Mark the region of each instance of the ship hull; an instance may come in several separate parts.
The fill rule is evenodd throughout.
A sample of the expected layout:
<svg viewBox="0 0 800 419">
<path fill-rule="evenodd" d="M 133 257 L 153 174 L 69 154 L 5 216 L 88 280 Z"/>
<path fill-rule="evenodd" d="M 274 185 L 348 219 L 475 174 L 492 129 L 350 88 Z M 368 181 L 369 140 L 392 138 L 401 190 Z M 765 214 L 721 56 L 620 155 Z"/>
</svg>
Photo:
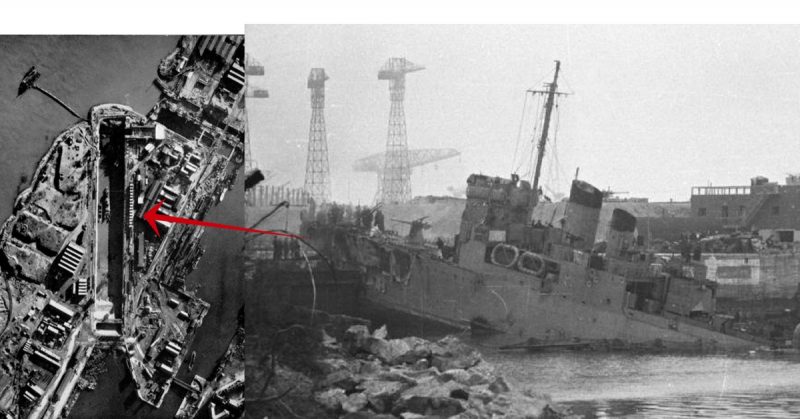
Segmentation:
<svg viewBox="0 0 800 419">
<path fill-rule="evenodd" d="M 624 295 L 624 280 L 608 275 L 590 283 L 579 270 L 571 271 L 566 268 L 560 288 L 544 290 L 537 278 L 520 272 L 484 263 L 480 270 L 467 268 L 420 253 L 411 257 L 410 269 L 401 276 L 378 269 L 368 269 L 366 276 L 365 298 L 384 307 L 461 328 L 482 331 L 491 344 L 506 345 L 527 342 L 601 341 L 687 350 L 714 351 L 732 351 L 753 349 L 764 343 L 749 338 L 715 330 L 703 322 L 676 316 L 658 315 L 627 308 L 618 295 Z M 389 251 L 395 253 L 408 252 L 399 246 Z"/>
</svg>

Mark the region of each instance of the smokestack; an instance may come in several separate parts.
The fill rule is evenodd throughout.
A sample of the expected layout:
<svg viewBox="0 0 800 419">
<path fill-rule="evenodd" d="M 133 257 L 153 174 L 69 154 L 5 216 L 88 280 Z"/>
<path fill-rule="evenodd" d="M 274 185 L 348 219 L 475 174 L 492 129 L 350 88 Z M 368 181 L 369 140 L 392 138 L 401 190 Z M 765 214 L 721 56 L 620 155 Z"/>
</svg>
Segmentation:
<svg viewBox="0 0 800 419">
<path fill-rule="evenodd" d="M 624 210 L 618 208 L 613 211 L 607 238 L 606 257 L 620 258 L 626 250 L 633 246 L 635 241 L 634 232 L 637 222 L 636 217 Z"/>
<path fill-rule="evenodd" d="M 601 191 L 588 183 L 575 179 L 572 184 L 569 201 L 567 202 L 563 224 L 563 229 L 574 244 L 576 248 L 586 250 L 591 249 L 594 243 L 603 199 L 603 195 Z"/>
</svg>

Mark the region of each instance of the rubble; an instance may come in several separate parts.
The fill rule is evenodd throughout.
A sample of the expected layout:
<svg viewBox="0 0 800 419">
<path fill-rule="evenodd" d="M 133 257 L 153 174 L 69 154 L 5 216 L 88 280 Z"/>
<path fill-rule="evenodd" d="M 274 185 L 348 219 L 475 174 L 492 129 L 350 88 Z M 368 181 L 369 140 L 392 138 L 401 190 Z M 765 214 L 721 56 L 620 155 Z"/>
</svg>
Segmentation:
<svg viewBox="0 0 800 419">
<path fill-rule="evenodd" d="M 479 352 L 452 335 L 434 342 L 415 337 L 390 339 L 384 325 L 373 332 L 362 321 L 352 325 L 343 332 L 331 331 L 330 326 L 341 327 L 342 317 L 325 315 L 323 323 L 318 322 L 311 326 L 291 325 L 291 337 L 284 338 L 277 334 L 278 340 L 287 339 L 292 342 L 306 342 L 311 338 L 327 340 L 327 345 L 316 345 L 314 353 L 305 353 L 307 365 L 299 365 L 298 354 L 286 350 L 270 354 L 268 362 L 276 362 L 273 367 L 268 366 L 266 390 L 260 400 L 272 402 L 274 406 L 268 405 L 265 413 L 272 417 L 290 415 L 336 418 L 425 418 L 440 417 L 467 418 L 502 417 L 517 418 L 555 418 L 568 417 L 548 397 L 536 394 L 523 387 L 518 389 L 496 373 L 491 365 L 484 361 Z M 293 382 L 313 384 L 291 386 Z M 260 387 L 255 380 L 252 385 Z M 282 343 L 285 349 L 289 342 Z"/>
</svg>

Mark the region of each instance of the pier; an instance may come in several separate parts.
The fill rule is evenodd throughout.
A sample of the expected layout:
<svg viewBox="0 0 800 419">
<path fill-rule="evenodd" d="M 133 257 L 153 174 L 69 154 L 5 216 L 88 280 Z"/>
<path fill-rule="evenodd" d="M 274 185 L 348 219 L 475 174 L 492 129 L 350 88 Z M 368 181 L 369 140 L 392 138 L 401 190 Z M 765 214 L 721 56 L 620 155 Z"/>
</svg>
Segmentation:
<svg viewBox="0 0 800 419">
<path fill-rule="evenodd" d="M 39 91 L 57 103 L 77 118 L 84 121 L 86 118 L 82 116 L 58 97 L 49 91 L 37 85 L 36 83 L 41 75 L 34 66 L 25 74 L 20 84 L 18 91 L 18 97 L 30 89 L 34 89 Z"/>
</svg>

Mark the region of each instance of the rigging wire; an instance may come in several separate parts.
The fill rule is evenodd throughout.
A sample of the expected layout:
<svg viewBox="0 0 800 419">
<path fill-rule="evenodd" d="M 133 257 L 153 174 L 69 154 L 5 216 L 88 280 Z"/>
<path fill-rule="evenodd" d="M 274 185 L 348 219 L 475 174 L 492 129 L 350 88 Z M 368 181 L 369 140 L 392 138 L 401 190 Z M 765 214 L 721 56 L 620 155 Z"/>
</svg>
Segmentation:
<svg viewBox="0 0 800 419">
<path fill-rule="evenodd" d="M 558 154 L 555 148 L 555 138 L 558 135 L 560 126 L 560 110 L 557 103 L 556 108 L 556 117 L 554 133 L 554 154 L 556 159 L 556 163 L 557 175 L 560 182 L 563 179 L 571 179 L 564 171 L 564 167 L 560 163 L 558 159 Z"/>
<path fill-rule="evenodd" d="M 545 113 L 546 95 L 534 93 L 532 89 L 528 89 L 525 93 L 532 93 L 536 98 L 536 105 L 533 115 L 535 117 L 531 135 L 530 148 L 530 152 L 526 154 L 528 158 L 526 172 L 520 175 L 520 178 L 530 179 L 532 181 L 535 174 L 535 167 L 534 163 L 539 152 L 538 146 L 538 142 L 541 132 Z M 556 131 L 558 126 L 558 103 L 556 95 L 554 105 L 556 112 Z M 522 157 L 514 173 L 519 173 L 521 166 L 525 164 Z M 550 135 L 544 139 L 546 145 L 548 141 L 553 142 L 555 148 L 555 132 L 551 141 Z M 512 163 L 516 161 L 519 149 L 515 148 L 514 159 Z M 547 85 L 546 79 L 542 79 L 537 85 Z M 556 163 L 559 172 L 563 175 L 563 169 L 558 166 L 557 156 Z M 552 79 L 554 70 L 549 73 Z M 548 160 L 552 162 L 553 158 L 548 156 Z M 552 167 L 549 167 L 549 170 L 552 174 Z M 523 107 L 523 114 L 527 111 Z M 564 79 L 564 84 L 568 85 Z M 523 125 L 521 121 L 520 127 Z"/>
<path fill-rule="evenodd" d="M 530 155 L 533 151 L 532 144 L 534 140 L 535 136 L 535 129 L 536 115 L 538 114 L 539 104 L 539 99 L 538 95 L 533 94 L 535 102 L 535 106 L 531 112 L 530 117 L 534 119 L 533 124 L 529 133 L 530 140 L 525 142 L 525 152 L 519 161 L 517 172 L 524 168 L 526 170 L 525 173 L 521 174 L 521 178 L 526 178 L 530 172 L 529 163 Z"/>
<path fill-rule="evenodd" d="M 518 151 L 521 140 L 522 134 L 522 130 L 525 119 L 527 107 L 528 99 L 528 94 L 527 90 L 524 94 L 524 101 L 523 108 L 518 130 L 518 134 L 516 142 L 515 147 L 513 158 L 511 164 L 511 173 L 515 173 L 514 166 L 517 160 Z"/>
<path fill-rule="evenodd" d="M 541 131 L 543 128 L 540 122 L 544 119 L 546 111 L 546 99 L 539 95 L 539 110 L 534 127 L 534 134 L 531 141 L 531 151 L 528 166 L 528 171 L 526 175 L 533 183 L 533 176 L 535 176 L 535 159 L 540 151 L 538 147 L 538 139 L 541 135 Z M 545 145 L 547 141 L 547 138 L 545 138 Z"/>
<path fill-rule="evenodd" d="M 526 165 L 527 156 L 529 156 L 532 150 L 528 151 L 532 140 L 524 143 L 523 153 L 521 155 L 516 168 L 514 172 L 517 173 Z M 539 104 L 540 98 L 536 95 L 532 95 L 534 101 L 535 99 L 533 110 L 526 112 L 527 119 L 533 118 L 535 127 L 537 109 L 539 108 Z M 533 138 L 535 136 L 535 132 L 531 132 L 529 137 Z M 527 174 L 523 174 L 522 177 L 528 176 Z M 526 91 L 526 95 L 530 92 Z M 526 166 L 525 168 L 529 170 Z"/>
<path fill-rule="evenodd" d="M 550 155 L 548 171 L 549 183 L 547 189 L 553 194 L 554 191 L 552 186 L 560 183 L 561 179 L 567 177 L 563 171 L 563 167 L 560 165 L 558 149 L 558 141 L 557 141 L 560 123 L 560 110 L 558 97 L 555 98 L 554 109 L 555 119 L 552 132 L 551 148 L 553 149 Z"/>
</svg>

